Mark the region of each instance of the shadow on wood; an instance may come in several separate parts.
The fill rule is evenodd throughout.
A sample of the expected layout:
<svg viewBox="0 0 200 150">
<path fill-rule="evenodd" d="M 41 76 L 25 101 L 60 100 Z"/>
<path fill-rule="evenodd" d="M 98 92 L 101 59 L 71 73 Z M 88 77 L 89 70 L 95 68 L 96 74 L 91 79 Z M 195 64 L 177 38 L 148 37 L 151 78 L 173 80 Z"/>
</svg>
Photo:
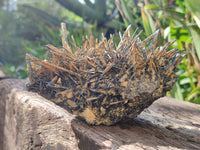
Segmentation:
<svg viewBox="0 0 200 150">
<path fill-rule="evenodd" d="M 200 105 L 198 105 L 165 97 L 158 100 L 152 104 L 149 108 L 144 111 L 136 118 L 127 122 L 123 122 L 112 126 L 90 126 L 78 119 L 67 111 L 35 93 L 28 92 L 25 87 L 26 80 L 8 79 L 0 81 L 0 135 L 0 149 L 10 150 L 14 149 L 18 150 L 25 149 L 60 149 L 58 150 L 73 149 L 91 150 L 100 149 L 179 149 L 200 149 L 200 121 L 199 117 L 200 111 Z"/>
</svg>

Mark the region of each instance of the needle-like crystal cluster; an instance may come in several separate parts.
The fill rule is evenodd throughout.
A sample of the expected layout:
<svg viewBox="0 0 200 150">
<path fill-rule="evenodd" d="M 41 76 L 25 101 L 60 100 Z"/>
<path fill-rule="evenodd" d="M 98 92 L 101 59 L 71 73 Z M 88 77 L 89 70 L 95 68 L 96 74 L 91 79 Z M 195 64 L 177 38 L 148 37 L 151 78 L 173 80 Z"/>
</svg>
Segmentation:
<svg viewBox="0 0 200 150">
<path fill-rule="evenodd" d="M 52 101 L 83 119 L 88 123 L 94 125 L 98 125 L 102 124 L 107 125 L 111 125 L 122 120 L 125 120 L 130 117 L 135 117 L 142 111 L 153 103 L 157 99 L 165 95 L 167 91 L 171 89 L 178 77 L 175 73 L 177 67 L 183 58 L 180 51 L 176 49 L 168 50 L 174 41 L 168 43 L 161 47 L 157 46 L 159 31 L 157 31 L 144 40 L 142 42 L 139 38 L 140 33 L 137 35 L 130 36 L 130 25 L 125 31 L 117 47 L 115 47 L 112 36 L 108 41 L 103 35 L 101 41 L 94 40 L 92 35 L 90 38 L 83 39 L 83 43 L 81 47 L 78 47 L 73 37 L 72 38 L 73 47 L 68 44 L 66 29 L 65 24 L 62 24 L 62 36 L 63 48 L 59 49 L 51 45 L 47 45 L 48 50 L 45 60 L 40 60 L 27 54 L 26 57 L 30 82 L 27 86 L 29 90 L 37 92 L 43 95 L 50 96 Z"/>
</svg>

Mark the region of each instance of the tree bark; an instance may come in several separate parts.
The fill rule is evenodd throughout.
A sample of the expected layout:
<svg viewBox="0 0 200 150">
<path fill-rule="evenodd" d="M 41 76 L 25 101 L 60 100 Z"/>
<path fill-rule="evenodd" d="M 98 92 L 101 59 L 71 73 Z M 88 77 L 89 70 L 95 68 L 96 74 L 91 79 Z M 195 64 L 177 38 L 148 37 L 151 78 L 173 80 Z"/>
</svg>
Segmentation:
<svg viewBox="0 0 200 150">
<path fill-rule="evenodd" d="M 28 10 L 33 12 L 39 16 L 44 20 L 46 20 L 47 24 L 49 22 L 56 26 L 60 26 L 60 22 L 61 22 L 58 18 L 54 17 L 43 11 L 37 8 L 30 6 L 26 5 L 22 5 L 22 9 L 28 9 Z"/>
<path fill-rule="evenodd" d="M 90 7 L 86 5 L 80 3 L 79 1 L 75 0 L 55 0 L 64 7 L 73 12 L 84 19 L 87 22 L 92 22 L 90 21 L 94 22 L 98 17 L 98 15 L 96 11 Z"/>
</svg>

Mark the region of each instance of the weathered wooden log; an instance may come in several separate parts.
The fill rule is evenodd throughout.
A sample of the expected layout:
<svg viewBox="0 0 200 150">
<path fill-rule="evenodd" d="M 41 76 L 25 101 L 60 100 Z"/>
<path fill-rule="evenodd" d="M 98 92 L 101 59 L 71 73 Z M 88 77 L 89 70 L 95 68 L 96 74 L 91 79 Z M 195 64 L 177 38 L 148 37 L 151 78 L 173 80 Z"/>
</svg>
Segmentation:
<svg viewBox="0 0 200 150">
<path fill-rule="evenodd" d="M 119 123 L 112 126 L 90 126 L 84 122 L 78 119 L 67 111 L 35 93 L 27 91 L 25 86 L 26 80 L 8 79 L 0 80 L 0 150 L 15 150 L 30 149 L 34 150 L 41 149 L 60 149 L 58 150 L 73 149 L 91 150 L 100 149 L 158 149 L 200 149 L 200 105 L 194 104 L 187 102 L 181 101 L 166 97 L 160 99 L 153 103 L 149 108 L 144 111 L 136 118 L 127 122 Z"/>
</svg>

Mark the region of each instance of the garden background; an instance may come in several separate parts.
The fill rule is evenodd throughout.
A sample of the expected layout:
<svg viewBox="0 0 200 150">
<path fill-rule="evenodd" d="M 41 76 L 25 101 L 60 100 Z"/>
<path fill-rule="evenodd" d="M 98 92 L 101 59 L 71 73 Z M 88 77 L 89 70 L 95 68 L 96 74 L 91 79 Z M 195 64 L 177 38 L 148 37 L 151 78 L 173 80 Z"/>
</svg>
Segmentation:
<svg viewBox="0 0 200 150">
<path fill-rule="evenodd" d="M 200 0 L 92 0 L 21 0 L 0 0 L 0 68 L 9 78 L 27 78 L 27 69 L 25 61 L 25 53 L 27 52 L 36 57 L 43 59 L 46 53 L 45 45 L 51 44 L 57 47 L 61 47 L 61 40 L 60 23 L 65 21 L 68 31 L 68 37 L 74 36 L 76 42 L 81 46 L 82 36 L 88 36 L 92 35 L 96 38 L 100 38 L 102 32 L 108 39 L 111 34 L 119 35 L 119 31 L 123 31 L 130 23 L 132 26 L 132 34 L 136 29 L 144 31 L 140 37 L 143 39 L 153 33 L 156 29 L 160 29 L 160 33 L 159 44 L 163 44 L 171 40 L 176 39 L 176 41 L 171 48 L 177 47 L 180 51 L 184 49 L 185 57 L 178 67 L 179 71 L 176 73 L 181 76 L 178 81 L 167 95 L 177 99 L 184 100 L 200 104 L 200 8 L 199 10 Z M 119 39 L 115 39 L 116 43 Z"/>
</svg>

